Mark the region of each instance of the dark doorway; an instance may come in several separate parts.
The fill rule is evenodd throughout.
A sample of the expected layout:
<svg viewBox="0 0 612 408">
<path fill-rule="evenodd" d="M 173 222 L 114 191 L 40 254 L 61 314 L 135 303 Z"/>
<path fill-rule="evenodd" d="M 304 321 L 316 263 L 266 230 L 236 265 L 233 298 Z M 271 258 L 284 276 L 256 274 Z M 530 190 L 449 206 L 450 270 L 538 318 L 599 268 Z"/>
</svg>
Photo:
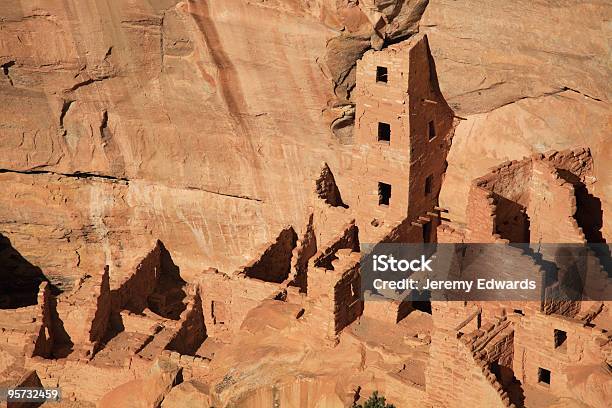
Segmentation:
<svg viewBox="0 0 612 408">
<path fill-rule="evenodd" d="M 391 185 L 379 181 L 378 186 L 378 191 L 379 205 L 384 206 L 389 206 L 390 204 L 391 192 Z"/>
<path fill-rule="evenodd" d="M 431 140 L 435 138 L 436 136 L 436 132 L 435 125 L 434 121 L 429 121 L 428 124 L 428 139 Z"/>
<path fill-rule="evenodd" d="M 554 332 L 554 343 L 555 349 L 561 349 L 563 352 L 566 348 L 567 332 L 566 332 L 562 330 L 555 329 Z"/>
<path fill-rule="evenodd" d="M 376 139 L 380 142 L 390 142 L 391 135 L 391 131 L 390 124 L 382 122 L 378 122 L 378 139 Z"/>
<path fill-rule="evenodd" d="M 425 181 L 424 192 L 426 196 L 432 193 L 433 189 L 433 175 L 429 175 L 426 179 Z"/>
<path fill-rule="evenodd" d="M 426 222 L 428 223 L 423 224 L 422 228 L 423 238 L 423 242 L 425 243 L 429 243 L 431 242 L 432 228 L 431 222 Z"/>
</svg>

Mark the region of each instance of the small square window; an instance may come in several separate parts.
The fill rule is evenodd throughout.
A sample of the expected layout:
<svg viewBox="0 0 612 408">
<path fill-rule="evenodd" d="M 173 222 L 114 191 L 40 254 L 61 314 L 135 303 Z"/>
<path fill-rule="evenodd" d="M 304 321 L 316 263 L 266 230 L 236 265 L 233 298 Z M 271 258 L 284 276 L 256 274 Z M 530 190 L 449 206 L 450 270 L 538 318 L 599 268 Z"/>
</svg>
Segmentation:
<svg viewBox="0 0 612 408">
<path fill-rule="evenodd" d="M 429 175 L 426 179 L 424 189 L 425 195 L 428 195 L 432 193 L 433 187 L 433 175 Z"/>
<path fill-rule="evenodd" d="M 431 140 L 435 138 L 436 136 L 436 131 L 434 121 L 429 121 L 428 124 L 428 139 Z"/>
<path fill-rule="evenodd" d="M 390 204 L 391 190 L 391 185 L 379 181 L 378 185 L 378 189 L 379 205 L 383 206 L 381 205 L 387 206 Z"/>
<path fill-rule="evenodd" d="M 386 67 L 381 66 L 377 66 L 376 71 L 376 82 L 383 83 L 387 83 L 388 81 L 388 68 Z"/>
<path fill-rule="evenodd" d="M 566 347 L 567 334 L 565 331 L 556 329 L 554 331 L 554 345 L 555 349 L 560 349 L 558 348 L 565 349 Z"/>
<path fill-rule="evenodd" d="M 378 135 L 377 140 L 380 142 L 390 142 L 391 134 L 391 129 L 389 123 L 379 122 L 378 125 Z"/>
<path fill-rule="evenodd" d="M 550 385 L 551 377 L 551 371 L 543 368 L 538 368 L 538 383 L 546 385 Z"/>
</svg>

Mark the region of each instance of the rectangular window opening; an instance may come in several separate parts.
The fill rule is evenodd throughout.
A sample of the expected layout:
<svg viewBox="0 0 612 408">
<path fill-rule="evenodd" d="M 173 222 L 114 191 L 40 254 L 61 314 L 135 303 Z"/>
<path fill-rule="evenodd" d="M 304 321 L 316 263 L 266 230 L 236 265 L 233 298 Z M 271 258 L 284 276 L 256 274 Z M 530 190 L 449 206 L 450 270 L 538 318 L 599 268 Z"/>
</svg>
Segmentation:
<svg viewBox="0 0 612 408">
<path fill-rule="evenodd" d="M 551 377 L 551 371 L 543 368 L 538 368 L 538 382 L 542 384 L 549 385 L 550 385 Z"/>
<path fill-rule="evenodd" d="M 390 202 L 391 192 L 391 185 L 379 181 L 378 185 L 378 189 L 379 205 L 384 206 L 389 206 Z"/>
<path fill-rule="evenodd" d="M 422 228 L 423 236 L 423 242 L 426 243 L 430 243 L 431 241 L 432 227 L 431 222 L 426 222 L 428 223 L 423 224 Z"/>
<path fill-rule="evenodd" d="M 555 329 L 554 332 L 554 345 L 555 349 L 559 349 L 560 347 L 563 351 L 566 348 L 567 332 L 566 332 L 562 330 Z"/>
<path fill-rule="evenodd" d="M 433 175 L 429 175 L 426 179 L 425 182 L 425 186 L 424 191 L 425 195 L 428 195 L 432 193 L 433 185 Z"/>
<path fill-rule="evenodd" d="M 428 139 L 431 140 L 435 138 L 436 136 L 436 131 L 434 122 L 433 120 L 428 122 Z"/>
<path fill-rule="evenodd" d="M 387 83 L 388 81 L 388 68 L 386 67 L 381 66 L 377 66 L 376 71 L 376 82 L 383 83 Z"/>
<path fill-rule="evenodd" d="M 391 134 L 391 129 L 389 123 L 379 122 L 378 125 L 378 139 L 376 139 L 380 142 L 390 142 Z"/>
</svg>

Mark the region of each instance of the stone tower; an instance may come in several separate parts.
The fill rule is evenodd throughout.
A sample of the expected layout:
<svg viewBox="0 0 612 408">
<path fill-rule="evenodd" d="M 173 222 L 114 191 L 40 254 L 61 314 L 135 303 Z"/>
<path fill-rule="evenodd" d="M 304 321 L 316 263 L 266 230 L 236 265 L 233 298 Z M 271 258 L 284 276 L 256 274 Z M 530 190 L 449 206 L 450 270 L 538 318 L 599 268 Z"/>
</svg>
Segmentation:
<svg viewBox="0 0 612 408">
<path fill-rule="evenodd" d="M 362 242 L 375 242 L 391 232 L 396 240 L 407 242 L 431 242 L 435 240 L 435 232 L 438 221 L 434 215 L 442 180 L 446 167 L 446 157 L 450 146 L 454 116 L 439 90 L 435 68 L 429 49 L 427 36 L 418 35 L 409 40 L 388 47 L 381 51 L 369 50 L 357 64 L 355 96 L 356 108 L 354 137 L 355 159 L 352 165 L 353 190 L 352 205 L 355 211 Z"/>
</svg>

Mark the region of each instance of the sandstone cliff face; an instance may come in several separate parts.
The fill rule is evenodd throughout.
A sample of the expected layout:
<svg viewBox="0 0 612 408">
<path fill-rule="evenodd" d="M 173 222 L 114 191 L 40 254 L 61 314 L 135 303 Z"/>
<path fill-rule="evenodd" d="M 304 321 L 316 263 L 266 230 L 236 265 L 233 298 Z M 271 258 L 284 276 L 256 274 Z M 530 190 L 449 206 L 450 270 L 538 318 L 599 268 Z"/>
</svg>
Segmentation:
<svg viewBox="0 0 612 408">
<path fill-rule="evenodd" d="M 0 213 L 3 228 L 18 250 L 52 274 L 79 275 L 78 271 L 65 269 L 95 263 L 122 264 L 121 257 L 133 250 L 140 256 L 158 238 L 164 241 L 188 274 L 209 266 L 230 270 L 250 260 L 249 250 L 273 237 L 286 223 L 301 226 L 322 161 L 337 170 L 351 132 L 350 91 L 354 85 L 354 63 L 366 49 L 403 38 L 419 29 L 428 32 L 443 92 L 458 116 L 467 117 L 457 129 L 441 200 L 455 219 L 462 221 L 467 181 L 501 159 L 519 158 L 531 152 L 585 145 L 592 148 L 596 163 L 609 152 L 603 142 L 610 130 L 607 38 L 610 34 L 602 19 L 611 9 L 605 2 L 564 1 L 553 7 L 540 1 L 504 8 L 491 3 L 369 1 L 275 2 L 224 1 L 76 2 L 11 0 L 1 5 L 0 63 L 2 67 L 0 169 L 27 174 L 1 174 L 5 193 Z M 601 169 L 595 186 L 607 209 L 608 175 Z M 105 242 L 104 261 L 96 251 L 87 242 Z M 344 117 L 336 126 L 341 137 L 329 130 L 337 116 Z M 346 181 L 337 174 L 340 190 Z"/>
<path fill-rule="evenodd" d="M 610 131 L 608 27 L 603 23 L 611 8 L 604 2 L 525 2 L 502 8 L 493 2 L 409 1 L 192 1 L 7 1 L 0 5 L 1 122 L 0 141 L 0 169 L 28 174 L 0 174 L 5 191 L 0 214 L 2 229 L 24 255 L 49 273 L 79 276 L 78 268 L 91 263 L 122 264 L 121 257 L 133 250 L 140 256 L 158 238 L 164 241 L 188 274 L 209 266 L 231 270 L 251 259 L 250 249 L 270 239 L 286 224 L 302 225 L 321 161 L 338 170 L 344 143 L 350 143 L 352 119 L 350 91 L 354 85 L 354 62 L 365 50 L 403 38 L 419 29 L 428 33 L 443 92 L 458 116 L 468 118 L 458 126 L 441 200 L 455 219 L 462 221 L 467 181 L 501 159 L 516 159 L 531 152 L 585 145 L 592 148 L 596 163 L 610 153 L 604 142 Z M 609 175 L 598 168 L 597 192 L 609 210 Z M 104 261 L 96 251 L 87 242 L 105 242 Z M 336 176 L 340 190 L 346 182 L 340 174 Z"/>
<path fill-rule="evenodd" d="M 504 5 L 494 1 L 408 0 L 2 0 L 0 12 L 0 237 L 62 289 L 70 289 L 85 273 L 100 276 L 109 264 L 111 290 L 115 289 L 161 239 L 186 281 L 195 282 L 206 268 L 214 268 L 229 275 L 255 260 L 263 248 L 291 224 L 300 240 L 312 233 L 312 213 L 317 224 L 314 247 L 328 242 L 340 229 L 318 227 L 348 223 L 347 213 L 322 211 L 319 195 L 340 206 L 349 205 L 351 181 L 341 170 L 350 159 L 354 113 L 355 62 L 369 49 L 380 49 L 419 32 L 427 32 L 442 92 L 458 119 L 439 203 L 454 222 L 464 222 L 470 182 L 495 164 L 551 149 L 590 147 L 594 163 L 593 193 L 602 200 L 605 238 L 611 240 L 612 180 L 609 173 L 611 119 L 609 49 L 611 5 L 604 0 L 515 1 Z M 244 344 L 257 349 L 242 362 L 247 380 L 259 376 L 259 361 L 270 349 L 286 353 L 285 361 L 307 363 L 307 370 L 294 368 L 278 376 L 323 375 L 308 385 L 287 383 L 283 389 L 302 386 L 315 396 L 321 389 L 337 400 L 326 380 L 342 367 L 358 370 L 366 351 L 356 342 L 326 354 L 336 364 L 329 372 L 321 369 L 318 339 L 307 350 L 298 343 L 310 332 L 291 320 L 286 329 L 295 341 L 290 350 L 271 333 L 263 344 L 250 338 L 262 328 L 249 330 L 213 364 L 215 384 L 222 384 Z M 258 398 L 258 393 L 242 384 L 227 392 L 227 399 Z M 282 357 L 259 386 L 279 380 L 272 374 L 283 362 Z M 0 350 L 0 366 L 11 366 L 13 357 Z"/>
<path fill-rule="evenodd" d="M 608 79 L 611 73 L 609 47 L 610 27 L 605 22 L 611 11 L 609 3 L 604 1 L 585 2 L 575 1 L 545 2 L 521 1 L 502 6 L 494 2 L 457 2 L 441 0 L 430 2 L 420 23 L 420 30 L 428 33 L 443 93 L 457 115 L 466 118 L 457 128 L 449 159 L 449 167 L 441 198 L 442 205 L 448 207 L 456 220 L 464 220 L 465 198 L 468 186 L 464 181 L 502 160 L 515 160 L 532 153 L 582 146 L 591 147 L 596 165 L 595 194 L 603 201 L 604 215 L 610 211 L 610 178 L 605 162 L 610 153 L 607 143 L 612 125 L 609 100 L 612 90 Z M 608 222 L 604 234 L 609 238 L 612 231 Z"/>
<path fill-rule="evenodd" d="M 5 195 L 1 217 L 4 231 L 22 253 L 48 272 L 79 275 L 65 266 L 78 267 L 100 256 L 84 257 L 77 248 L 89 241 L 105 242 L 106 262 L 121 263 L 116 252 L 142 251 L 137 244 L 144 239 L 143 248 L 150 247 L 150 237 L 159 238 L 187 256 L 178 262 L 196 271 L 207 265 L 229 270 L 249 260 L 249 250 L 273 236 L 281 225 L 302 220 L 311 190 L 310 185 L 322 161 L 337 163 L 336 154 L 329 149 L 329 122 L 322 112 L 333 91 L 316 62 L 334 31 L 321 22 L 336 13 L 291 3 L 207 2 L 156 1 L 152 2 L 3 2 L 0 62 L 3 66 L 0 168 L 29 174 L 1 174 L 9 191 L 26 195 Z M 63 215 L 46 207 L 57 201 Z M 148 231 L 152 220 L 160 221 L 154 232 Z M 133 222 L 142 210 L 148 220 Z"/>
</svg>

